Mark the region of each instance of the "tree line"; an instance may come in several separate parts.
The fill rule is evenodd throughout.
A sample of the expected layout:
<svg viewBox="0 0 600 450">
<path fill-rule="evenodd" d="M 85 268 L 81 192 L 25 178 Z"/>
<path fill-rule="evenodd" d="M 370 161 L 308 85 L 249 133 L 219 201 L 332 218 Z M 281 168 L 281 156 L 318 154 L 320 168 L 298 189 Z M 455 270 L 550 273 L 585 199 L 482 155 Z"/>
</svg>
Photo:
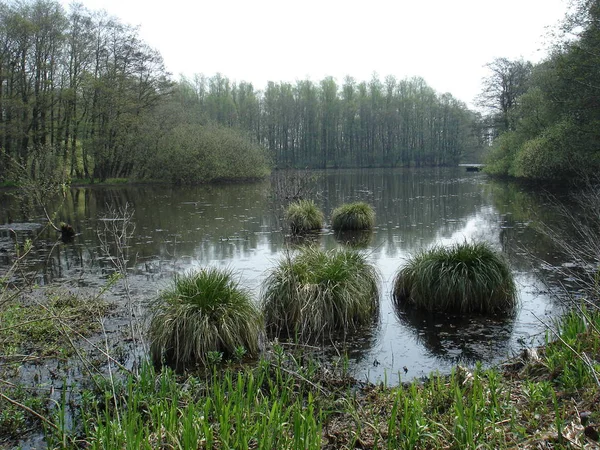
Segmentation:
<svg viewBox="0 0 600 450">
<path fill-rule="evenodd" d="M 488 124 L 495 138 L 488 160 L 486 170 L 493 174 L 532 179 L 579 179 L 597 174 L 600 169 L 600 59 L 600 0 L 577 0 L 561 25 L 562 37 L 556 40 L 549 58 L 536 65 L 521 60 L 497 59 L 489 64 L 490 76 L 485 80 L 484 89 L 480 97 L 480 104 L 489 108 Z"/>
<path fill-rule="evenodd" d="M 244 82 L 238 84 L 219 74 L 210 78 L 200 75 L 180 81 L 178 88 L 186 103 L 198 113 L 203 119 L 246 130 L 252 138 L 269 148 L 277 167 L 311 167 L 315 168 L 344 167 L 440 166 L 457 164 L 463 155 L 474 152 L 481 148 L 478 116 L 450 94 L 438 94 L 420 78 L 398 80 L 391 75 L 382 80 L 376 75 L 368 82 L 359 82 L 348 75 L 340 86 L 332 76 L 318 82 L 299 80 L 294 83 L 284 82 L 269 82 L 263 91 L 256 91 L 252 84 Z"/>
<path fill-rule="evenodd" d="M 221 75 L 173 81 L 166 71 L 160 54 L 141 40 L 137 29 L 103 12 L 90 11 L 75 3 L 66 12 L 56 0 L 30 0 L 0 2 L 0 182 L 9 178 L 9 162 L 16 163 L 33 177 L 47 177 L 58 171 L 72 178 L 99 180 L 124 177 L 188 182 L 261 177 L 273 167 L 388 167 L 456 164 L 465 153 L 474 151 L 481 145 L 475 114 L 449 94 L 438 94 L 419 77 L 400 81 L 390 76 L 381 81 L 377 76 L 364 83 L 347 76 L 340 86 L 332 77 L 316 82 L 304 80 L 293 83 L 270 83 L 261 91 L 248 82 L 233 82 Z"/>
</svg>

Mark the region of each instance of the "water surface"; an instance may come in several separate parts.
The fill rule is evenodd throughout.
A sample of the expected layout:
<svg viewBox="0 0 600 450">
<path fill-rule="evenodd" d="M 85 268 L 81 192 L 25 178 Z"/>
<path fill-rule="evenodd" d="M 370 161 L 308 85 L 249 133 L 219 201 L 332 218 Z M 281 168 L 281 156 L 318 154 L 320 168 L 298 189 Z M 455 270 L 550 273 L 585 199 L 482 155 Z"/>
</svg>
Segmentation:
<svg viewBox="0 0 600 450">
<path fill-rule="evenodd" d="M 543 196 L 517 186 L 492 181 L 484 175 L 457 169 L 434 169 L 357 170 L 316 172 L 306 188 L 328 217 L 333 209 L 343 203 L 360 200 L 369 202 L 376 210 L 376 229 L 363 242 L 363 249 L 382 275 L 380 319 L 374 328 L 350 337 L 346 345 L 327 346 L 330 353 L 348 351 L 352 368 L 359 379 L 397 381 L 399 373 L 404 379 L 428 375 L 431 371 L 447 372 L 456 364 L 470 365 L 479 359 L 487 364 L 498 363 L 523 347 L 541 341 L 545 327 L 538 318 L 547 322 L 561 313 L 562 308 L 553 291 L 557 284 L 551 271 L 541 269 L 539 258 L 558 264 L 562 263 L 531 224 L 540 218 L 550 222 L 556 219 L 549 210 Z M 130 205 L 135 226 L 126 254 L 128 260 L 130 288 L 134 298 L 141 301 L 150 300 L 168 283 L 174 273 L 209 265 L 233 269 L 239 275 L 240 283 L 252 290 L 258 299 L 262 282 L 287 249 L 293 248 L 283 221 L 285 180 L 258 183 L 191 187 L 135 186 L 71 188 L 58 215 L 59 220 L 72 224 L 78 234 L 71 244 L 57 243 L 55 231 L 45 231 L 37 242 L 30 264 L 39 284 L 64 283 L 89 288 L 101 288 L 116 268 L 101 244 L 102 231 L 115 225 L 109 210 Z M 436 316 L 396 311 L 392 304 L 391 291 L 394 275 L 412 253 L 437 244 L 466 241 L 487 241 L 509 258 L 519 288 L 520 308 L 509 318 Z M 37 210 L 0 192 L 0 269 L 9 263 L 15 230 L 19 239 L 37 234 L 46 220 Z M 327 226 L 315 239 L 325 249 L 343 245 Z M 119 299 L 124 287 L 119 285 L 112 289 L 113 298 Z M 109 250 L 114 254 L 116 247 L 109 244 Z"/>
</svg>

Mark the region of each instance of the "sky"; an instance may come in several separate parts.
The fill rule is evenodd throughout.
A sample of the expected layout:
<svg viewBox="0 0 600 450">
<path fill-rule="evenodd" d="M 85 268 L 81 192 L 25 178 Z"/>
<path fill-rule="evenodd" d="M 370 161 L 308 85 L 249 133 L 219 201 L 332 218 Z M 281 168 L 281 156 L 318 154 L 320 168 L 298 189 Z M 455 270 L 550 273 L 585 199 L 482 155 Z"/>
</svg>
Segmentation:
<svg viewBox="0 0 600 450">
<path fill-rule="evenodd" d="M 376 73 L 382 79 L 389 74 L 401 79 L 416 76 L 424 78 L 428 85 L 440 93 L 448 92 L 470 106 L 481 89 L 481 81 L 488 73 L 484 65 L 498 57 L 517 58 L 538 62 L 546 56 L 551 39 L 548 35 L 549 28 L 556 26 L 567 10 L 567 0 L 372 0 L 357 2 L 346 0 L 171 0 L 167 2 L 147 0 L 79 0 L 90 10 L 103 10 L 129 24 L 139 25 L 141 38 L 162 54 L 167 69 L 175 78 L 202 73 L 209 76 L 219 72 L 232 80 L 253 82 L 255 89 L 263 89 L 269 81 L 293 81 L 307 79 L 317 82 L 330 75 L 341 83 L 347 74 L 359 81 L 368 80 Z M 66 7 L 72 0 L 60 0 Z"/>
</svg>

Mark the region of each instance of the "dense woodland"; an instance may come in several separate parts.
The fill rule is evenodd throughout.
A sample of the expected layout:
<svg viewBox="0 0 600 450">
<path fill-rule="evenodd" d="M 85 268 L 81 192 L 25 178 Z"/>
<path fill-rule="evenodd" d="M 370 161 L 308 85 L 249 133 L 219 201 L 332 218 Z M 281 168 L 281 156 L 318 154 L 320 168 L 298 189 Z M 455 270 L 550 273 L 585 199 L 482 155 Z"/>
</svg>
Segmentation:
<svg viewBox="0 0 600 450">
<path fill-rule="evenodd" d="M 600 2 L 596 0 L 577 0 L 562 25 L 562 35 L 556 38 L 553 50 L 547 59 L 536 66 L 521 60 L 496 59 L 488 66 L 491 74 L 485 81 L 480 103 L 491 110 L 490 126 L 496 136 L 486 168 L 490 173 L 530 179 L 550 180 L 555 179 L 577 179 L 596 175 L 600 169 Z"/>
<path fill-rule="evenodd" d="M 332 77 L 320 81 L 270 82 L 262 91 L 245 82 L 234 82 L 221 75 L 173 81 L 165 69 L 161 55 L 139 39 L 138 30 L 105 13 L 94 12 L 74 3 L 67 12 L 54 0 L 0 2 L 0 153 L 3 157 L 0 181 L 10 179 L 10 167 L 18 165 L 35 178 L 59 172 L 73 178 L 99 180 L 114 178 L 160 179 L 176 182 L 200 182 L 218 179 L 256 178 L 268 174 L 271 167 L 386 167 L 456 164 L 465 153 L 474 153 L 481 145 L 477 116 L 449 94 L 438 94 L 420 78 L 398 80 L 390 76 L 381 81 L 375 74 L 369 82 L 359 82 L 348 76 L 341 85 Z"/>
<path fill-rule="evenodd" d="M 317 83 L 307 80 L 290 83 L 269 83 L 264 91 L 255 91 L 252 85 L 242 82 L 237 85 L 223 76 L 217 75 L 209 79 L 198 75 L 192 80 L 182 80 L 178 88 L 191 107 L 195 106 L 199 118 L 248 131 L 255 140 L 268 147 L 278 167 L 386 167 L 457 164 L 463 154 L 475 151 L 481 144 L 478 138 L 476 116 L 462 103 L 448 94 L 439 95 L 420 78 L 400 80 L 388 75 L 382 82 L 376 75 L 368 82 L 359 82 L 348 76 L 340 86 L 334 78 L 327 78 Z"/>
</svg>

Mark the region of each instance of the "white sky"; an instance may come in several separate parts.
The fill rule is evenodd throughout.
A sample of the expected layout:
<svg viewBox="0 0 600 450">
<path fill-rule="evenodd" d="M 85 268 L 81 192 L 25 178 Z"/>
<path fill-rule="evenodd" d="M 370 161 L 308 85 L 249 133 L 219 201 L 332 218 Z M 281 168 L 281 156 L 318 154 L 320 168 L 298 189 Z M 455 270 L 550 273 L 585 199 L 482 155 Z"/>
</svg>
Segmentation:
<svg viewBox="0 0 600 450">
<path fill-rule="evenodd" d="M 348 0 L 186 0 L 172 0 L 165 2 L 154 0 L 80 0 L 91 10 L 103 9 L 127 23 L 140 26 L 140 36 L 162 54 L 167 68 L 176 78 L 180 73 L 189 76 L 199 72 L 210 76 L 219 71 L 232 80 L 253 82 L 255 89 L 264 89 L 268 80 L 294 82 L 298 79 L 320 80 L 326 76 L 333 76 L 341 83 L 345 75 L 351 75 L 359 81 L 369 80 L 375 71 L 381 79 L 390 74 L 400 79 L 419 75 L 438 92 L 449 92 L 472 107 L 472 99 L 479 93 L 482 79 L 487 73 L 483 66 L 496 57 L 523 58 L 536 62 L 545 56 L 548 42 L 547 27 L 555 26 L 567 10 L 566 0 L 374 0 L 359 2 Z M 60 0 L 67 6 L 71 0 Z"/>
</svg>

